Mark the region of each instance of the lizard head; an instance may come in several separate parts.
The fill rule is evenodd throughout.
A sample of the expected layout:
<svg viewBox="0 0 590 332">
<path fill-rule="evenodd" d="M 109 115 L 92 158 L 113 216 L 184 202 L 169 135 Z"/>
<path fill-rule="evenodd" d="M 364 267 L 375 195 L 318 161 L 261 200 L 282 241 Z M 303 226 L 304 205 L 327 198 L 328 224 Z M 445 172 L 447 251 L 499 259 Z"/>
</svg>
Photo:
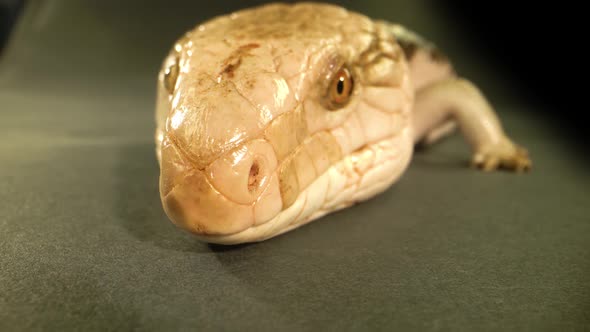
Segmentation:
<svg viewBox="0 0 590 332">
<path fill-rule="evenodd" d="M 174 46 L 164 61 L 159 75 L 157 109 L 157 140 L 161 170 L 160 191 L 164 209 L 172 221 L 211 242 L 227 243 L 260 240 L 288 230 L 331 210 L 352 203 L 350 197 L 333 198 L 330 206 L 326 172 L 350 159 L 355 152 L 383 139 L 407 131 L 412 97 L 407 66 L 401 50 L 388 30 L 380 24 L 336 6 L 313 4 L 288 5 L 276 4 L 242 11 L 213 19 L 184 35 Z"/>
</svg>

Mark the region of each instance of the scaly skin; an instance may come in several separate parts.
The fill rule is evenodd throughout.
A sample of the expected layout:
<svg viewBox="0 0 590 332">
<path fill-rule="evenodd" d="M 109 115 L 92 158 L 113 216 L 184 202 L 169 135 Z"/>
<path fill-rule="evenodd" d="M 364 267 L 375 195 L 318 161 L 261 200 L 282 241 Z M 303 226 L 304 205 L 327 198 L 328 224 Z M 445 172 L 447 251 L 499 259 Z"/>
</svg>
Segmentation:
<svg viewBox="0 0 590 332">
<path fill-rule="evenodd" d="M 440 136 L 449 120 L 456 120 L 474 149 L 474 163 L 485 169 L 505 167 L 519 170 L 531 167 L 526 154 L 506 137 L 492 109 L 475 87 L 466 81 L 456 78 L 448 62 L 435 53 L 435 48 L 399 26 L 377 21 L 332 5 L 306 3 L 295 5 L 274 4 L 246 10 L 213 19 L 189 32 L 178 41 L 164 62 L 158 85 L 156 148 L 161 168 L 160 191 L 164 209 L 173 222 L 209 242 L 230 244 L 263 240 L 290 230 L 326 214 L 370 198 L 386 189 L 400 177 L 410 161 L 414 143 L 418 141 L 432 141 Z M 354 87 L 348 102 L 336 108 L 326 102 L 328 86 L 334 75 L 344 64 L 353 76 Z"/>
</svg>

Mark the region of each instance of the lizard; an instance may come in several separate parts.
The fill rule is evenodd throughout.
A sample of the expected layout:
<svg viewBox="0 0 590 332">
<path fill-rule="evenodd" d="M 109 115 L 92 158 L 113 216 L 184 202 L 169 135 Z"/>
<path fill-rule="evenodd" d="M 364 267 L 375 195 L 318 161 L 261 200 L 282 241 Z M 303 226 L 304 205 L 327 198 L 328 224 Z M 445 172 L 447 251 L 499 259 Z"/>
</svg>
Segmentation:
<svg viewBox="0 0 590 332">
<path fill-rule="evenodd" d="M 366 200 L 384 191 L 399 179 L 409 165 L 416 143 L 432 144 L 458 127 L 473 150 L 471 164 L 485 171 L 504 169 L 521 172 L 533 166 L 527 150 L 513 142 L 505 132 L 491 104 L 475 85 L 455 72 L 449 60 L 435 45 L 401 25 L 373 19 L 338 6 L 318 3 L 268 4 L 213 18 L 197 26 L 179 38 L 163 62 L 158 76 L 156 110 L 156 153 L 160 168 L 159 188 L 164 211 L 173 222 L 206 242 L 226 244 L 261 241 L 286 232 L 332 212 Z"/>
</svg>

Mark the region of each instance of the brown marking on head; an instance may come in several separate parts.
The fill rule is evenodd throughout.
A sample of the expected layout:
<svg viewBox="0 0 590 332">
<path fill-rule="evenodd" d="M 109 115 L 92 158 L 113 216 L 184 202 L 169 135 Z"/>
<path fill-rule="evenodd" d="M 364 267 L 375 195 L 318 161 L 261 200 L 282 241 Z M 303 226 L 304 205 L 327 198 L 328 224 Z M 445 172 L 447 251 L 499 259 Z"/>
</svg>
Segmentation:
<svg viewBox="0 0 590 332">
<path fill-rule="evenodd" d="M 240 66 L 243 57 L 248 56 L 253 56 L 248 52 L 251 50 L 260 47 L 260 45 L 256 43 L 249 43 L 239 47 L 234 51 L 224 60 L 223 65 L 223 69 L 219 72 L 219 76 L 227 75 L 227 77 L 232 78 L 234 77 L 234 73 L 236 69 Z"/>
<path fill-rule="evenodd" d="M 438 63 L 442 63 L 449 62 L 449 60 L 447 56 L 438 48 L 436 47 L 432 47 L 429 53 L 432 60 Z"/>
<path fill-rule="evenodd" d="M 402 39 L 398 39 L 398 43 L 401 47 L 407 60 L 411 61 L 414 56 L 419 52 L 424 52 L 433 62 L 438 63 L 448 63 L 449 61 L 448 57 L 437 47 L 431 43 L 423 42 L 419 42 L 416 40 Z"/>
<path fill-rule="evenodd" d="M 241 63 L 242 59 L 240 58 L 239 58 L 234 62 L 230 63 L 226 65 L 225 65 L 224 69 L 220 72 L 220 76 L 225 74 L 227 77 L 232 78 L 234 77 L 234 71 L 238 68 Z"/>
<path fill-rule="evenodd" d="M 414 55 L 419 47 L 417 43 L 413 41 L 406 39 L 398 38 L 398 43 L 401 47 L 407 60 L 411 60 Z"/>
</svg>

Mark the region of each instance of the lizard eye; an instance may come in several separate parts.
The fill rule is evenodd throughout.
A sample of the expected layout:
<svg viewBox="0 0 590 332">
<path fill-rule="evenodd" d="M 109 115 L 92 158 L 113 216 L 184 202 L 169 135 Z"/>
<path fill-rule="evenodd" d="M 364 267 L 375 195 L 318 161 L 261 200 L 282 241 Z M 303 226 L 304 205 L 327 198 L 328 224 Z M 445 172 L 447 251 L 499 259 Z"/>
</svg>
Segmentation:
<svg viewBox="0 0 590 332">
<path fill-rule="evenodd" d="M 164 87 L 168 92 L 168 93 L 172 94 L 174 90 L 179 72 L 178 55 L 171 55 L 165 62 L 165 68 L 163 72 L 163 83 Z"/>
<path fill-rule="evenodd" d="M 350 71 L 346 67 L 342 67 L 334 76 L 330 84 L 327 95 L 329 100 L 330 108 L 335 109 L 339 108 L 343 106 L 347 103 L 350 98 L 352 94 L 353 88 L 354 83 Z"/>
</svg>

